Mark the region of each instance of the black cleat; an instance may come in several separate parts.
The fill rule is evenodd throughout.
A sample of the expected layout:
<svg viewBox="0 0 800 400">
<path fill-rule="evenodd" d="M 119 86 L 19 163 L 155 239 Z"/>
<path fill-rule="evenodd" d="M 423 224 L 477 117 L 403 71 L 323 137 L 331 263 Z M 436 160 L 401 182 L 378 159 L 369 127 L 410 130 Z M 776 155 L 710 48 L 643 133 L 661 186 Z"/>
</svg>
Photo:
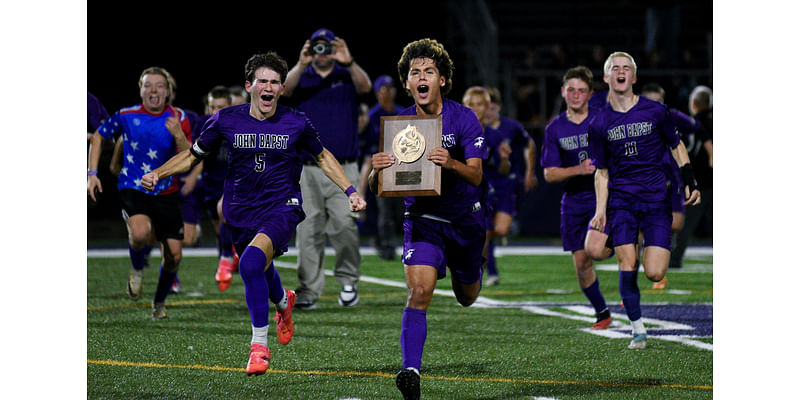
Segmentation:
<svg viewBox="0 0 800 400">
<path fill-rule="evenodd" d="M 408 368 L 399 372 L 396 378 L 396 385 L 403 395 L 404 400 L 416 400 L 420 399 L 420 376 L 412 369 Z"/>
</svg>

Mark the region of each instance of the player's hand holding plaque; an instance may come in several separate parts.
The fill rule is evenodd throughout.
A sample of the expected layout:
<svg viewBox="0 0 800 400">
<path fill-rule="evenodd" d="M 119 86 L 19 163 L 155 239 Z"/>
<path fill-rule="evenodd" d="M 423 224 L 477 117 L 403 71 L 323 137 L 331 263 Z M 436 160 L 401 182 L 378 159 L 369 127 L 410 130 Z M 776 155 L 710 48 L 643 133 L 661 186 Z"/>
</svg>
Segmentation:
<svg viewBox="0 0 800 400">
<path fill-rule="evenodd" d="M 392 154 L 396 160 L 394 164 L 379 171 L 378 180 L 378 197 L 413 196 L 438 196 L 441 192 L 441 167 L 428 160 L 428 156 L 433 149 L 442 145 L 442 120 L 441 116 L 393 116 L 381 118 L 380 150 Z"/>
</svg>

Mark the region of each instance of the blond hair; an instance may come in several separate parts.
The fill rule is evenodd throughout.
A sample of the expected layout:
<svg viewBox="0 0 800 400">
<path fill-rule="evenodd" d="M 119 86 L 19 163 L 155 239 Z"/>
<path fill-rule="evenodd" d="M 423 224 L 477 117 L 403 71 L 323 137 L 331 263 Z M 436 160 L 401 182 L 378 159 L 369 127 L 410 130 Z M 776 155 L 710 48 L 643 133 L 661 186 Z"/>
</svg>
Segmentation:
<svg viewBox="0 0 800 400">
<path fill-rule="evenodd" d="M 462 98 L 462 104 L 466 105 L 469 98 L 475 95 L 480 96 L 484 98 L 487 105 L 491 103 L 491 99 L 490 95 L 489 90 L 484 87 L 480 86 L 472 86 L 466 90 Z"/>
<path fill-rule="evenodd" d="M 612 66 L 612 59 L 616 57 L 623 57 L 628 59 L 631 63 L 633 67 L 633 72 L 635 76 L 637 73 L 637 66 L 635 61 L 633 57 L 629 54 L 621 51 L 617 51 L 610 54 L 606 60 L 604 64 L 604 75 L 608 75 L 610 70 Z"/>
</svg>

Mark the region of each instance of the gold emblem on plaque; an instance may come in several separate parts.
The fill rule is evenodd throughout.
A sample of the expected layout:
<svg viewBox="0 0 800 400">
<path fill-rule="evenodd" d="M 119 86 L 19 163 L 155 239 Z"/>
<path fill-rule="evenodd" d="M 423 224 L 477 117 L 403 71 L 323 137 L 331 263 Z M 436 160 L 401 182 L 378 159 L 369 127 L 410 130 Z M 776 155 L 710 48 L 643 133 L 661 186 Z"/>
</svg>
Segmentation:
<svg viewBox="0 0 800 400">
<path fill-rule="evenodd" d="M 411 163 L 415 161 L 421 157 L 425 150 L 425 137 L 418 131 L 416 127 L 409 124 L 407 127 L 397 133 L 393 140 L 392 149 L 395 156 L 400 162 Z"/>
</svg>

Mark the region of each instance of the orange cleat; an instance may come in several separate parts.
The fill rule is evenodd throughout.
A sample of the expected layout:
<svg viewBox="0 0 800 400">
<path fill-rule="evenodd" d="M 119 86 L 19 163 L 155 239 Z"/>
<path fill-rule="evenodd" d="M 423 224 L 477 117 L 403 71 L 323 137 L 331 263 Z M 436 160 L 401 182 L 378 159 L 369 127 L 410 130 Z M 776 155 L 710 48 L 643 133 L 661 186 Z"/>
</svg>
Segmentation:
<svg viewBox="0 0 800 400">
<path fill-rule="evenodd" d="M 292 290 L 286 290 L 286 294 L 288 297 L 288 305 L 286 309 L 282 311 L 277 311 L 274 319 L 276 322 L 277 337 L 280 344 L 285 345 L 291 341 L 294 331 L 294 326 L 291 314 L 296 301 L 296 293 Z"/>
<path fill-rule="evenodd" d="M 224 259 L 220 259 L 217 271 L 215 275 L 215 280 L 217 281 L 218 289 L 221 291 L 225 291 L 229 287 L 232 282 L 232 263 L 229 261 Z"/>
<path fill-rule="evenodd" d="M 246 367 L 246 371 L 247 375 L 261 375 L 265 373 L 269 366 L 271 356 L 268 347 L 257 343 L 251 344 L 251 348 L 249 356 L 249 360 Z"/>
<path fill-rule="evenodd" d="M 603 330 L 608 329 L 610 325 L 612 320 L 610 310 L 606 309 L 597 315 L 597 320 L 593 325 L 591 329 L 594 330 Z"/>
<path fill-rule="evenodd" d="M 603 330 L 608 329 L 611 323 L 612 319 L 610 316 L 609 317 L 602 320 L 598 321 L 594 324 L 593 325 L 591 329 L 594 330 Z"/>
<path fill-rule="evenodd" d="M 652 288 L 652 289 L 661 290 L 665 289 L 667 281 L 666 275 L 661 281 L 654 282 Z"/>
</svg>

